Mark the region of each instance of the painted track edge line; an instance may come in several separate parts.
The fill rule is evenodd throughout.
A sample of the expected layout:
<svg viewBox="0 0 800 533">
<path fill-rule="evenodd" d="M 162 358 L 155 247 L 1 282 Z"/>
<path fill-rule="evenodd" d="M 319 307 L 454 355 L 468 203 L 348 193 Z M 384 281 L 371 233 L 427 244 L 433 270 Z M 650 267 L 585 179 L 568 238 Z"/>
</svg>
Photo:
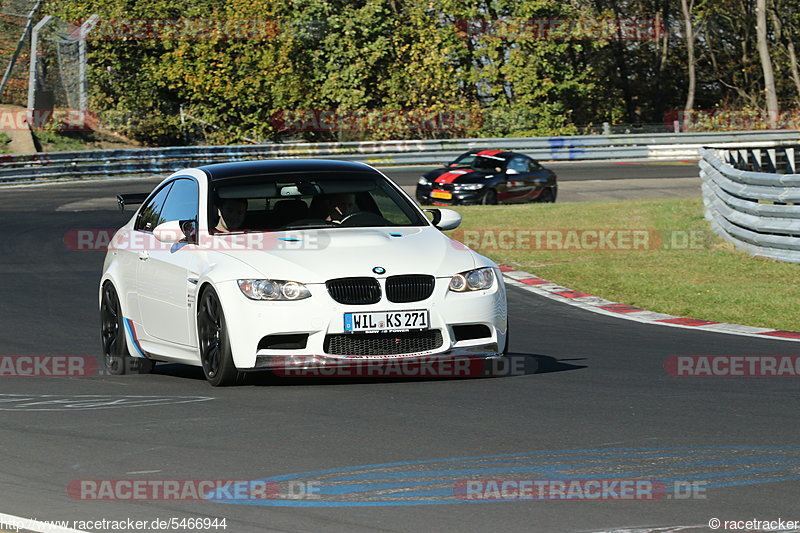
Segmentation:
<svg viewBox="0 0 800 533">
<path fill-rule="evenodd" d="M 640 323 L 710 332 L 736 335 L 764 339 L 796 342 L 800 342 L 800 332 L 794 332 L 718 322 L 699 320 L 648 311 L 643 309 L 621 313 L 604 309 L 599 306 L 626 305 L 590 295 L 586 295 L 570 298 L 557 293 L 567 292 L 577 294 L 584 294 L 550 282 L 524 271 L 520 271 L 506 265 L 500 265 L 506 283 L 552 300 L 596 313 L 621 319 L 631 320 Z M 701 324 L 693 325 L 665 322 L 663 320 L 683 320 L 694 321 Z M 526 284 L 521 280 L 537 280 L 535 285 Z M 783 334 L 793 335 L 788 337 L 780 336 Z"/>
<path fill-rule="evenodd" d="M 72 522 L 68 520 L 54 520 L 50 522 L 34 520 L 3 513 L 0 513 L 0 522 L 3 526 L 8 529 L 10 525 L 14 524 L 16 526 L 9 528 L 18 531 L 31 531 L 37 533 L 90 533 L 85 531 L 60 526 L 55 524 L 55 522 Z"/>
</svg>

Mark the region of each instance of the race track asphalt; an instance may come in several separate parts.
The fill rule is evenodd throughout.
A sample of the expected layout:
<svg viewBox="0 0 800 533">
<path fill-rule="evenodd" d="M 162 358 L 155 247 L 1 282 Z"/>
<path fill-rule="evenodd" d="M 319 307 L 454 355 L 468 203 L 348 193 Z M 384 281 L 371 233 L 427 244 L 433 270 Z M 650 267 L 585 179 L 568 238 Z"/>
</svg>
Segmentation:
<svg viewBox="0 0 800 533">
<path fill-rule="evenodd" d="M 43 520 L 153 519 L 179 517 L 225 517 L 227 531 L 506 531 L 579 532 L 705 524 L 710 519 L 800 519 L 800 450 L 798 446 L 800 401 L 797 378 L 681 378 L 669 376 L 662 365 L 672 355 L 798 355 L 800 344 L 641 324 L 580 310 L 509 287 L 513 359 L 524 363 L 525 372 L 503 377 L 463 379 L 313 379 L 262 377 L 241 388 L 211 389 L 197 369 L 164 364 L 151 375 L 28 378 L 0 376 L 1 512 Z M 99 358 L 97 286 L 104 253 L 67 250 L 63 236 L 71 229 L 116 228 L 126 220 L 109 199 L 117 192 L 136 192 L 136 183 L 115 181 L 0 190 L 0 277 L 0 355 L 84 355 Z M 297 502 L 123 501 L 85 501 L 67 491 L 80 479 L 272 479 L 280 477 L 338 486 L 350 483 L 350 491 Z M 687 499 L 671 492 L 653 501 L 464 501 L 454 489 L 471 479 L 625 479 L 626 475 L 694 488 Z M 420 486 L 430 490 L 431 479 L 439 484 L 420 504 Z"/>
</svg>

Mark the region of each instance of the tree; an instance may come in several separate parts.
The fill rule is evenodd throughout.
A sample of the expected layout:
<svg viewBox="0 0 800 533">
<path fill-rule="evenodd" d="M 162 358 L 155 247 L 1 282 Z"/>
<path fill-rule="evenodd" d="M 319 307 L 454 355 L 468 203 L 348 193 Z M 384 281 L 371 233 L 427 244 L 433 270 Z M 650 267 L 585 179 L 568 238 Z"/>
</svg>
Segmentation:
<svg viewBox="0 0 800 533">
<path fill-rule="evenodd" d="M 757 16 L 757 46 L 761 62 L 761 66 L 764 78 L 764 87 L 767 107 L 768 121 L 771 128 L 776 128 L 779 108 L 775 85 L 773 69 L 769 49 L 769 43 L 767 35 L 766 8 L 766 0 L 757 0 L 756 12 Z"/>
<path fill-rule="evenodd" d="M 685 37 L 687 49 L 687 59 L 688 81 L 686 101 L 684 106 L 685 118 L 685 122 L 684 129 L 686 129 L 686 121 L 688 121 L 692 111 L 693 112 L 696 86 L 695 40 L 692 19 L 692 11 L 693 3 L 688 0 L 681 0 L 681 7 L 684 19 Z"/>
</svg>

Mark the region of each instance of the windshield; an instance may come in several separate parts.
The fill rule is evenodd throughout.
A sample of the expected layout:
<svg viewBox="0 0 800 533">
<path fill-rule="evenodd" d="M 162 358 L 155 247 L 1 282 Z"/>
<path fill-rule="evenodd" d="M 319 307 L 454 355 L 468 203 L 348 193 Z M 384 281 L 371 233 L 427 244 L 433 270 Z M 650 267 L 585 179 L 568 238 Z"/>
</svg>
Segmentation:
<svg viewBox="0 0 800 533">
<path fill-rule="evenodd" d="M 409 201 L 405 198 L 382 176 L 373 172 L 333 172 L 329 171 L 238 177 L 210 182 L 209 226 L 212 232 L 273 231 L 300 229 L 348 227 L 417 226 L 427 225 L 427 221 Z"/>
<path fill-rule="evenodd" d="M 467 155 L 455 161 L 452 167 L 455 168 L 467 168 L 480 171 L 493 171 L 497 168 L 503 169 L 507 162 L 503 159 L 494 157 Z"/>
</svg>

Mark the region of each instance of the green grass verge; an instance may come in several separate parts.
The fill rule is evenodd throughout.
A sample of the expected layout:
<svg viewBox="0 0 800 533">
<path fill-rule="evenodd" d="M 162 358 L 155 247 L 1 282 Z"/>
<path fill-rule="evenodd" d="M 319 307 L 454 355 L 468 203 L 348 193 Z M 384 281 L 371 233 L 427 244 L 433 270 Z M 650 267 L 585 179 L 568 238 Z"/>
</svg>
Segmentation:
<svg viewBox="0 0 800 533">
<path fill-rule="evenodd" d="M 713 234 L 704 218 L 701 199 L 669 199 L 632 201 L 458 207 L 464 219 L 462 226 L 450 235 L 499 263 L 509 264 L 575 290 L 654 311 L 700 319 L 798 331 L 800 327 L 800 286 L 797 282 L 800 266 L 749 256 Z M 603 242 L 627 249 L 608 250 L 586 249 L 579 242 L 584 237 L 588 246 L 597 241 L 591 232 L 569 230 L 636 230 L 638 250 L 633 249 L 632 233 L 627 241 L 614 237 Z M 516 244 L 517 235 L 527 236 L 529 244 Z M 536 241 L 536 230 L 558 230 L 540 234 L 540 246 Z M 501 230 L 520 230 L 502 235 Z M 570 249 L 553 249 L 560 244 Z"/>
<path fill-rule="evenodd" d="M 121 149 L 134 148 L 138 145 L 108 132 L 97 130 L 68 130 L 46 129 L 36 129 L 32 132 L 39 149 L 44 152 L 110 149 Z"/>
<path fill-rule="evenodd" d="M 7 146 L 9 142 L 10 144 L 11 139 L 4 133 L 0 132 L 0 153 L 9 153 L 8 147 Z"/>
<path fill-rule="evenodd" d="M 85 150 L 90 148 L 82 138 L 82 132 L 61 132 L 41 130 L 36 130 L 32 133 L 44 152 L 63 151 L 70 151 Z"/>
</svg>

